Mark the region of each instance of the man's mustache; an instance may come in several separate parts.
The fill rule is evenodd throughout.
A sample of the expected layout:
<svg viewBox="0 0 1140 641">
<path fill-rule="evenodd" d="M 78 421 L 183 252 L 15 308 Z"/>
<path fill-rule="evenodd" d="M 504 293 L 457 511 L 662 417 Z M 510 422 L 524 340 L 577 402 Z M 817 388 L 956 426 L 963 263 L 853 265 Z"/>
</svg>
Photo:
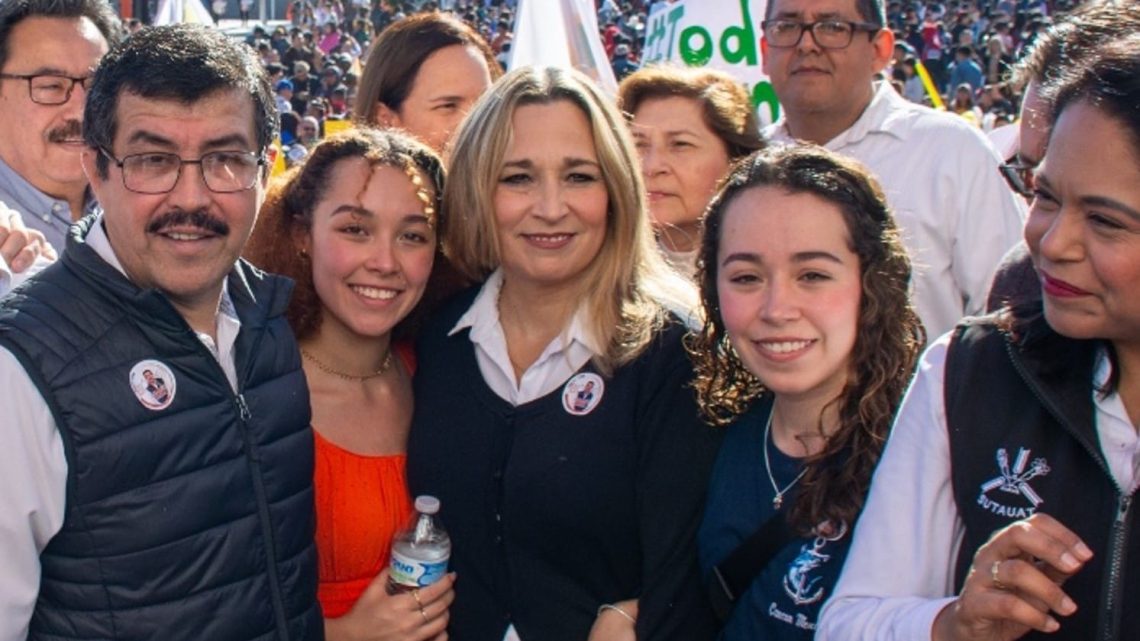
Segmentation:
<svg viewBox="0 0 1140 641">
<path fill-rule="evenodd" d="M 48 132 L 48 138 L 49 142 L 56 143 L 73 142 L 78 140 L 82 140 L 82 126 L 80 122 L 76 120 L 68 120 L 61 126 Z"/>
<path fill-rule="evenodd" d="M 151 234 L 160 233 L 170 227 L 194 227 L 218 235 L 224 236 L 229 234 L 229 226 L 225 222 L 214 217 L 204 210 L 187 211 L 176 209 L 168 212 L 151 221 L 147 226 L 146 231 Z"/>
</svg>

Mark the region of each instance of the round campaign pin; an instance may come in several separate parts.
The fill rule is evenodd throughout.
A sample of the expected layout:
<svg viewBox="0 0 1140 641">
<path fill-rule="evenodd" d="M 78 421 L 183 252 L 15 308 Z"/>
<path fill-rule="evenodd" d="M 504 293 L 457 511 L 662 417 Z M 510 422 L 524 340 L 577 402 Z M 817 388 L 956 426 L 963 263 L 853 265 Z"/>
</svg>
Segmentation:
<svg viewBox="0 0 1140 641">
<path fill-rule="evenodd" d="M 148 409 L 156 411 L 165 409 L 174 401 L 176 390 L 176 381 L 170 368 L 160 361 L 150 359 L 137 362 L 132 368 L 129 375 L 129 383 L 132 390 L 142 405 Z"/>
<path fill-rule="evenodd" d="M 589 414 L 600 402 L 604 393 L 604 381 L 598 374 L 586 372 L 578 374 L 571 378 L 564 387 L 562 394 L 563 408 L 570 414 L 579 416 Z"/>
</svg>

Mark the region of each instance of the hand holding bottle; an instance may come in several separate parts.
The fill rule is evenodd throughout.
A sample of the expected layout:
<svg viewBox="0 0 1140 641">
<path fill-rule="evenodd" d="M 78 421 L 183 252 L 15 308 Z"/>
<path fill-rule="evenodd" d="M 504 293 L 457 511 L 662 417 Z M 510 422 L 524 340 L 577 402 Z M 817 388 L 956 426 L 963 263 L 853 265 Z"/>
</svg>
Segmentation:
<svg viewBox="0 0 1140 641">
<path fill-rule="evenodd" d="M 326 619 L 325 629 L 327 641 L 443 641 L 447 639 L 448 609 L 454 598 L 453 588 L 456 578 L 455 573 L 448 573 L 430 586 L 396 594 L 389 594 L 389 570 L 385 569 L 368 586 L 353 607 L 345 616 L 335 619 Z"/>
</svg>

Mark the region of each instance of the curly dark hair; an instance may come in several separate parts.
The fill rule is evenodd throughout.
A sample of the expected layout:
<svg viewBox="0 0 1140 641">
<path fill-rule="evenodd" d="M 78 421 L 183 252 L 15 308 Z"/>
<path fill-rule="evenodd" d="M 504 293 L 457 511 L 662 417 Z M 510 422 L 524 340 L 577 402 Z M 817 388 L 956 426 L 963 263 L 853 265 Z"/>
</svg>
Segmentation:
<svg viewBox="0 0 1140 641">
<path fill-rule="evenodd" d="M 762 382 L 746 369 L 731 344 L 720 313 L 717 286 L 718 272 L 717 253 L 725 214 L 732 202 L 746 189 L 775 186 L 791 193 L 809 193 L 835 205 L 844 217 L 853 251 L 859 258 L 862 286 L 856 339 L 851 356 L 852 375 L 834 402 L 838 409 L 839 429 L 828 438 L 822 451 L 806 460 L 807 471 L 789 518 L 798 529 L 805 532 L 824 522 L 852 524 L 862 507 L 872 473 L 926 337 L 909 298 L 910 263 L 879 186 L 861 165 L 822 149 L 808 146 L 763 149 L 736 164 L 712 201 L 704 222 L 704 234 L 698 257 L 698 276 L 705 323 L 686 340 L 696 371 L 694 386 L 702 414 L 711 425 L 727 425 L 745 412 L 758 397 L 767 392 Z"/>
<path fill-rule="evenodd" d="M 331 183 L 334 169 L 342 160 L 363 158 L 375 166 L 384 165 L 404 170 L 411 168 L 426 178 L 431 204 L 436 213 L 436 238 L 441 239 L 445 216 L 440 206 L 445 175 L 440 158 L 429 148 L 408 135 L 394 131 L 358 126 L 327 138 L 315 147 L 303 164 L 294 168 L 271 186 L 244 254 L 248 260 L 267 271 L 284 275 L 296 281 L 295 290 L 286 315 L 298 339 L 309 337 L 321 324 L 322 306 L 314 285 L 310 260 L 300 253 L 294 239 L 297 232 L 309 233 L 313 227 L 313 212 Z M 441 251 L 437 240 L 434 266 L 423 298 L 413 311 L 393 331 L 394 339 L 406 338 L 417 328 L 426 311 L 457 290 L 460 284 Z"/>
</svg>

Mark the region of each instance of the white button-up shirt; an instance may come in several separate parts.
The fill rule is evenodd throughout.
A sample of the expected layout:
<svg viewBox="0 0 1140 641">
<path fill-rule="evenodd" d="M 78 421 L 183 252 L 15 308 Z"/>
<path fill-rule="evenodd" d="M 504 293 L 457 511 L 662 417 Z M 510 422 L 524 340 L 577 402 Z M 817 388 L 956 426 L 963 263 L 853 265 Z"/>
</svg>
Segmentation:
<svg viewBox="0 0 1140 641">
<path fill-rule="evenodd" d="M 998 171 L 1002 160 L 981 132 L 963 119 L 908 102 L 885 83 L 879 83 L 872 100 L 855 124 L 825 144 L 825 148 L 864 163 L 880 182 L 911 259 L 914 273 L 913 300 L 930 339 L 950 331 L 961 317 L 983 312 L 992 274 L 1007 250 L 1021 240 L 1026 208 L 1023 200 L 1011 191 Z M 766 135 L 776 142 L 793 142 L 784 119 L 767 128 Z"/>
<path fill-rule="evenodd" d="M 552 341 L 533 364 L 516 380 L 499 317 L 498 301 L 502 285 L 502 271 L 496 270 L 487 280 L 469 309 L 460 318 L 448 335 L 452 335 L 466 328 L 470 328 L 470 340 L 474 344 L 478 366 L 485 382 L 500 397 L 516 407 L 542 397 L 563 386 L 580 368 L 601 351 L 585 327 L 581 310 L 575 315 L 566 330 Z"/>
<path fill-rule="evenodd" d="M 516 381 L 499 315 L 498 303 L 503 281 L 501 270 L 497 270 L 489 276 L 471 306 L 459 319 L 448 335 L 470 328 L 470 339 L 475 349 L 477 363 L 484 381 L 500 397 L 516 407 L 542 397 L 561 387 L 592 358 L 602 353 L 593 338 L 586 330 L 581 309 L 574 316 L 566 330 L 552 341 L 533 364 Z M 516 629 L 510 625 L 502 641 L 521 641 Z"/>
</svg>

